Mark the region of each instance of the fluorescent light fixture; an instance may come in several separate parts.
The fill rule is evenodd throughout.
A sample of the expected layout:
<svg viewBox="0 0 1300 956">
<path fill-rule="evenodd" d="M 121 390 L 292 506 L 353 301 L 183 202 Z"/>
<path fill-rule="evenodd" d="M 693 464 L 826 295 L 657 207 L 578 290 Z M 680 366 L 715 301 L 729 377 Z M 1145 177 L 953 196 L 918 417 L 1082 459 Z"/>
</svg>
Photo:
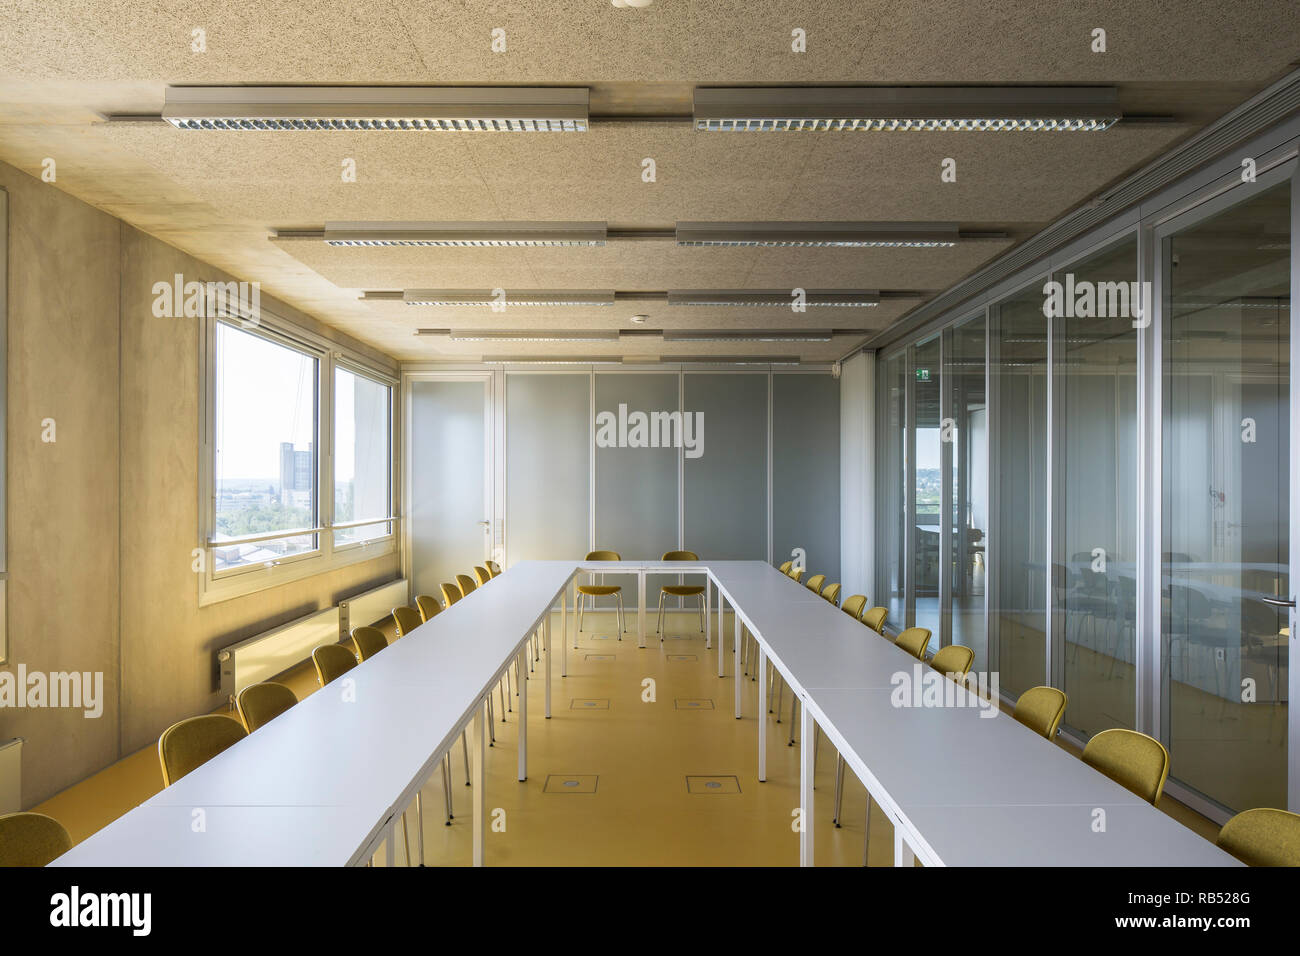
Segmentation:
<svg viewBox="0 0 1300 956">
<path fill-rule="evenodd" d="M 606 224 L 601 222 L 333 222 L 325 224 L 323 238 L 327 245 L 347 247 L 412 246 L 455 247 L 570 246 L 604 246 L 606 238 Z"/>
<path fill-rule="evenodd" d="M 1114 87 L 792 87 L 788 88 L 731 88 L 697 89 L 694 94 L 694 121 L 696 130 L 723 131 L 1103 131 L 1122 118 Z"/>
<path fill-rule="evenodd" d="M 665 342 L 806 342 L 828 342 L 833 340 L 833 332 L 829 330 L 756 330 L 734 331 L 704 330 L 663 330 L 663 338 Z"/>
<path fill-rule="evenodd" d="M 679 246 L 841 247 L 906 247 L 931 248 L 955 246 L 962 237 L 955 223 L 837 222 L 677 222 L 676 227 L 676 242 Z"/>
<path fill-rule="evenodd" d="M 798 356 L 677 356 L 665 355 L 662 359 L 663 363 L 725 365 L 760 366 L 779 365 L 799 365 L 801 361 Z"/>
<path fill-rule="evenodd" d="M 499 365 L 512 364 L 547 365 L 619 365 L 623 364 L 622 356 L 606 357 L 546 357 L 542 358 L 530 356 L 501 356 L 499 357 L 484 357 L 481 361 L 485 364 Z"/>
<path fill-rule="evenodd" d="M 616 300 L 613 290 L 576 291 L 572 290 L 528 290 L 508 289 L 484 290 L 417 289 L 403 291 L 402 300 L 408 305 L 419 306 L 466 307 L 493 306 L 544 306 L 557 307 L 612 306 Z"/>
<path fill-rule="evenodd" d="M 669 290 L 667 303 L 676 306 L 790 307 L 796 301 L 793 290 Z M 805 290 L 801 302 L 808 307 L 876 307 L 880 302 L 880 293 L 876 290 Z"/>
<path fill-rule="evenodd" d="M 447 131 L 586 131 L 588 120 L 588 90 L 584 88 L 434 87 L 235 87 L 167 87 L 162 119 L 180 130 L 332 130 Z"/>
<path fill-rule="evenodd" d="M 616 342 L 619 338 L 618 330 L 582 330 L 560 331 L 541 330 L 533 331 L 473 330 L 453 330 L 449 334 L 450 340 L 460 342 Z"/>
</svg>

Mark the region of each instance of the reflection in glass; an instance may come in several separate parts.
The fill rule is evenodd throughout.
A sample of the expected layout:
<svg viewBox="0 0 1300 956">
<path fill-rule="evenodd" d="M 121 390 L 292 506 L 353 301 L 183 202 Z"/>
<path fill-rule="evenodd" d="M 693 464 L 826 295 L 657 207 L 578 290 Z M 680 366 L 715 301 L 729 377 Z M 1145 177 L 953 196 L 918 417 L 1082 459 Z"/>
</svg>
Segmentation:
<svg viewBox="0 0 1300 956">
<path fill-rule="evenodd" d="M 906 424 L 906 383 L 907 365 L 905 353 L 900 353 L 882 364 L 880 384 L 880 413 L 877 431 L 878 463 L 876 486 L 876 593 L 868 596 L 870 606 L 885 606 L 888 610 L 888 624 L 895 632 L 905 626 L 905 582 L 904 569 L 906 513 L 906 473 L 903 453 Z"/>
<path fill-rule="evenodd" d="M 335 525 L 390 515 L 391 472 L 390 425 L 391 390 L 388 386 L 341 367 L 336 367 L 334 398 L 335 436 L 333 453 L 334 463 Z M 391 533 L 391 524 L 387 521 L 335 530 L 335 547 L 381 537 Z"/>
<path fill-rule="evenodd" d="M 941 378 L 941 340 L 935 337 L 915 348 L 914 416 L 915 426 L 912 432 L 914 473 L 912 536 L 913 588 L 915 604 L 913 621 L 915 626 L 927 628 L 932 632 L 932 647 L 938 649 L 940 629 L 940 558 L 942 473 L 940 388 Z"/>
<path fill-rule="evenodd" d="M 1171 235 L 1161 249 L 1167 290 L 1165 326 L 1162 587 L 1165 718 L 1173 776 L 1230 810 L 1286 806 L 1288 642 L 1285 613 L 1265 601 L 1289 594 L 1289 511 L 1290 186 L 1285 182 Z"/>
<path fill-rule="evenodd" d="M 952 446 L 951 475 L 952 499 L 950 576 L 952 609 L 951 643 L 968 646 L 975 650 L 974 670 L 987 669 L 987 647 L 984 613 L 988 516 L 987 499 L 987 446 L 988 432 L 985 375 L 985 321 L 982 314 L 952 331 L 952 350 L 945 377 L 945 387 L 949 389 L 953 422 L 949 440 Z"/>
</svg>

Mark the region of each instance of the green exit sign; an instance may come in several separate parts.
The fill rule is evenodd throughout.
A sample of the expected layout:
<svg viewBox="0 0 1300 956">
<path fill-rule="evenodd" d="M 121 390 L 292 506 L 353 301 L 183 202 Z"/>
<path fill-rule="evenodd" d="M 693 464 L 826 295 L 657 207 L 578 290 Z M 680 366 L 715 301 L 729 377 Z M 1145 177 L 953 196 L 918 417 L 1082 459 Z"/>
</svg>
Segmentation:
<svg viewBox="0 0 1300 956">
<path fill-rule="evenodd" d="M 930 382 L 930 370 L 927 368 L 918 368 L 916 371 L 916 380 L 920 382 Z"/>
</svg>

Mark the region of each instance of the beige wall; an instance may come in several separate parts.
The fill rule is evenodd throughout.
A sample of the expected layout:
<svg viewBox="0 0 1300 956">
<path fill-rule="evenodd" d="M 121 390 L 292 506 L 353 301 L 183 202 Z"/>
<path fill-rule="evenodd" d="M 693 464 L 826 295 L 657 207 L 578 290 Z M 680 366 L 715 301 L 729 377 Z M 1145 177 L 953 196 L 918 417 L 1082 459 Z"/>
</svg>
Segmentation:
<svg viewBox="0 0 1300 956">
<path fill-rule="evenodd" d="M 396 554 L 200 609 L 191 552 L 198 544 L 200 321 L 152 316 L 153 284 L 174 275 L 217 280 L 233 278 L 2 163 L 0 185 L 10 193 L 9 397 L 10 659 L 33 670 L 103 670 L 107 702 L 103 718 L 87 720 L 77 711 L 0 711 L 0 737 L 25 736 L 23 799 L 30 806 L 155 739 L 169 723 L 219 706 L 215 650 L 398 576 L 401 561 Z M 394 362 L 264 295 L 263 307 L 391 366 Z M 40 421 L 47 416 L 58 420 L 57 444 L 40 443 Z"/>
</svg>

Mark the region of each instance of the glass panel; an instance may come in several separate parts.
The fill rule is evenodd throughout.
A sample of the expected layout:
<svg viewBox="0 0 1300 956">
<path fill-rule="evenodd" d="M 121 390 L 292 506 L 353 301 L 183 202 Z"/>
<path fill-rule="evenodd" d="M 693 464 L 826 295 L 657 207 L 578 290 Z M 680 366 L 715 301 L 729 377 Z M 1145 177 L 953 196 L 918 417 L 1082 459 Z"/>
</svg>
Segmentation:
<svg viewBox="0 0 1300 956">
<path fill-rule="evenodd" d="M 985 319 L 981 316 L 953 329 L 951 351 L 945 381 L 950 390 L 952 461 L 952 523 L 950 571 L 952 602 L 952 643 L 971 647 L 975 652 L 974 670 L 987 670 L 987 645 L 984 607 L 988 526 L 988 484 Z"/>
<path fill-rule="evenodd" d="M 808 567 L 803 580 L 817 574 L 826 574 L 826 584 L 839 581 L 840 551 L 839 526 L 839 463 L 840 445 L 838 380 L 827 374 L 790 373 L 773 375 L 773 555 L 778 564 L 788 559 L 796 546 L 805 549 Z"/>
<path fill-rule="evenodd" d="M 914 426 L 912 433 L 914 470 L 912 546 L 914 611 L 912 617 L 914 625 L 931 630 L 933 649 L 938 649 L 941 617 L 939 606 L 942 469 L 941 456 L 941 415 L 940 398 L 941 342 L 938 336 L 915 347 Z"/>
<path fill-rule="evenodd" d="M 994 590 L 990 604 L 990 624 L 997 638 L 997 666 L 1002 691 L 1013 696 L 1046 681 L 1046 597 L 1047 325 L 1041 281 L 1036 283 L 994 307 L 998 323 L 991 377 L 996 399 L 995 446 L 991 458 L 996 497 L 995 523 L 992 530 Z"/>
<path fill-rule="evenodd" d="M 510 560 L 572 559 L 586 554 L 589 540 L 590 420 L 590 374 L 522 374 L 510 373 L 506 378 L 507 528 Z"/>
<path fill-rule="evenodd" d="M 215 443 L 215 541 L 317 527 L 317 462 L 315 444 L 317 429 L 318 359 L 297 350 L 223 322 L 216 326 Z M 281 539 L 213 546 L 214 572 L 240 566 L 264 564 L 317 549 L 317 534 L 305 534 Z"/>
<path fill-rule="evenodd" d="M 685 457 L 685 548 L 708 558 L 735 560 L 767 560 L 767 374 L 686 374 L 684 378 L 685 410 L 703 414 L 707 427 L 706 453 L 696 458 Z"/>
<path fill-rule="evenodd" d="M 883 364 L 880 379 L 877 445 L 879 450 L 876 480 L 876 522 L 877 548 L 876 593 L 869 596 L 871 606 L 885 606 L 888 610 L 888 625 L 896 631 L 902 628 L 905 617 L 905 583 L 904 568 L 906 513 L 904 445 L 906 430 L 906 385 L 907 363 L 905 353 L 900 353 Z"/>
<path fill-rule="evenodd" d="M 1283 183 L 1173 234 L 1161 250 L 1167 285 L 1165 336 L 1163 611 L 1163 674 L 1172 775 L 1231 810 L 1287 806 L 1287 616 L 1263 599 L 1289 595 L 1289 513 L 1290 185 Z"/>
<path fill-rule="evenodd" d="M 390 515 L 391 465 L 390 387 L 336 366 L 334 400 L 335 433 L 334 444 L 334 524 L 384 517 Z M 389 521 L 334 531 L 336 547 L 389 535 L 392 528 Z"/>
<path fill-rule="evenodd" d="M 1066 723 L 1087 735 L 1112 727 L 1135 727 L 1136 550 L 1137 332 L 1133 325 L 1148 307 L 1136 293 L 1137 243 L 1132 237 L 1052 276 L 1067 296 L 1057 320 L 1056 387 L 1054 394 L 1057 529 L 1053 539 L 1053 627 L 1057 637 L 1059 686 L 1070 695 Z"/>
<path fill-rule="evenodd" d="M 411 526 L 412 576 L 416 594 L 440 595 L 440 583 L 455 583 L 455 574 L 473 575 L 473 566 L 481 565 L 487 555 L 489 528 L 482 523 L 489 519 L 485 491 L 485 383 L 472 381 L 414 381 L 411 386 L 411 484 L 409 506 Z"/>
</svg>

